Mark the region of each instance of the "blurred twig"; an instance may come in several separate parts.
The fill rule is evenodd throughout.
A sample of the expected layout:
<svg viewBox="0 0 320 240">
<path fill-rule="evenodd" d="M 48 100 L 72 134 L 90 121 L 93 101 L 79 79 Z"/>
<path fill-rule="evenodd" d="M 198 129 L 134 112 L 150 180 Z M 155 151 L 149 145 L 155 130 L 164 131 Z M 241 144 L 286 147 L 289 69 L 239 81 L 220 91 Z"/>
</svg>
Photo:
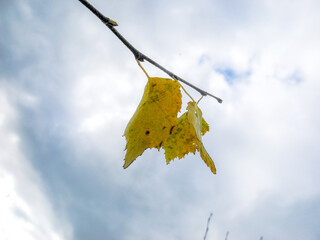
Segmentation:
<svg viewBox="0 0 320 240">
<path fill-rule="evenodd" d="M 204 237 L 204 240 L 206 240 L 207 234 L 209 229 L 209 225 L 211 218 L 213 214 L 211 212 L 210 215 L 208 219 L 206 230 Z"/>
</svg>

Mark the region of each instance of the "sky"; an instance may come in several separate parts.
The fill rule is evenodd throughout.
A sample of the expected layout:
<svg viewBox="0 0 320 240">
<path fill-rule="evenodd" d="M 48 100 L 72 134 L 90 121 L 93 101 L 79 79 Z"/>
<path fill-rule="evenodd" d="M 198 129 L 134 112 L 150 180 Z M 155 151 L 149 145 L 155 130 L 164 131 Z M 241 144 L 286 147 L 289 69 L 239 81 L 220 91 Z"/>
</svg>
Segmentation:
<svg viewBox="0 0 320 240">
<path fill-rule="evenodd" d="M 203 144 L 215 162 L 217 174 L 213 175 L 201 159 L 199 153 L 166 164 L 163 150 L 148 149 L 128 169 L 123 169 L 126 142 L 123 133 L 141 98 L 147 79 L 138 66 L 131 52 L 90 12 L 79 1 L 2 0 L 0 6 L 0 239 L 52 240 L 70 239 L 183 240 L 203 239 L 209 215 L 213 213 L 206 240 L 223 240 L 229 230 L 228 240 L 267 239 L 320 240 L 320 148 L 320 72 L 320 2 L 316 0 L 290 1 L 261 0 L 257 1 L 239 0 L 158 1 L 154 0 L 92 0 L 91 3 L 105 15 L 118 23 L 117 30 L 140 51 L 192 84 L 223 99 L 222 105 L 210 97 L 204 97 L 199 104 L 211 130 L 203 137 Z M 164 73 L 147 63 L 142 63 L 150 76 L 169 77 Z M 186 86 L 188 92 L 197 100 L 201 97 L 198 92 Z M 183 93 L 183 105 L 180 114 L 184 112 L 189 98 Z"/>
</svg>

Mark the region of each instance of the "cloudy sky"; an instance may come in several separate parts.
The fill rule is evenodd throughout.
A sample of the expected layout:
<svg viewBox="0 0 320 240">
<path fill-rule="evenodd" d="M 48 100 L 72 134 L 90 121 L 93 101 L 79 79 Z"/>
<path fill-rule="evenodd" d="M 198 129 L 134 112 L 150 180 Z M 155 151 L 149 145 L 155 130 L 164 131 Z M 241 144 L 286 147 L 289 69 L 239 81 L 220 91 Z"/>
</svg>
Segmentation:
<svg viewBox="0 0 320 240">
<path fill-rule="evenodd" d="M 0 6 L 0 239 L 71 239 L 186 240 L 203 239 L 208 217 L 213 212 L 206 240 L 222 240 L 229 230 L 229 240 L 265 239 L 320 240 L 320 149 L 320 72 L 320 2 L 316 0 L 263 0 L 259 1 L 239 0 L 158 1 L 154 0 L 91 0 L 92 4 L 104 14 L 118 22 L 118 30 L 139 50 L 189 82 L 224 99 L 223 105 L 211 98 L 206 96 L 199 105 L 211 129 L 203 138 L 204 145 L 216 164 L 218 175 L 213 175 L 197 153 L 166 165 L 163 151 L 148 150 L 127 169 L 122 169 L 126 141 L 122 135 L 141 98 L 146 80 L 144 73 L 139 69 L 130 51 L 91 13 L 79 1 L 1 0 Z M 149 75 L 166 77 L 165 73 L 144 62 Z M 186 87 L 195 99 L 200 97 L 198 93 Z M 189 98 L 183 96 L 183 111 Z"/>
</svg>

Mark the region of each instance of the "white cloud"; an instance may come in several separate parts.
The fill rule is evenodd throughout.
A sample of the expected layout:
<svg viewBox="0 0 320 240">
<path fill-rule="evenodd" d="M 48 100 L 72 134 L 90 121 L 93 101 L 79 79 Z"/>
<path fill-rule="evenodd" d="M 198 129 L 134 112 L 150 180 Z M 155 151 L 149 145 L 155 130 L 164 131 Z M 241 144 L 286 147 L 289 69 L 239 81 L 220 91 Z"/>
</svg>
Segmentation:
<svg viewBox="0 0 320 240">
<path fill-rule="evenodd" d="M 179 212 L 174 218 L 177 223 L 184 215 L 193 220 L 184 223 L 189 226 L 196 224 L 198 231 L 193 234 L 202 234 L 200 220 L 212 209 L 220 222 L 216 237 L 222 238 L 228 229 L 241 224 L 233 221 L 241 221 L 241 217 L 252 211 L 264 199 L 275 198 L 275 204 L 280 204 L 287 211 L 295 211 L 289 208 L 295 203 L 318 196 L 317 175 L 313 170 L 318 156 L 317 152 L 310 153 L 308 158 L 304 158 L 304 153 L 310 150 L 308 146 L 313 145 L 319 137 L 314 131 L 317 127 L 319 116 L 315 106 L 319 99 L 316 67 L 317 57 L 309 51 L 304 51 L 300 49 L 319 48 L 314 39 L 319 39 L 318 31 L 312 33 L 311 29 L 316 29 L 317 21 L 312 22 L 299 13 L 301 9 L 307 15 L 316 16 L 316 10 L 298 3 L 278 6 L 278 11 L 273 11 L 276 7 L 267 3 L 251 5 L 245 1 L 241 9 L 249 15 L 240 20 L 242 13 L 232 17 L 231 6 L 215 3 L 222 12 L 216 18 L 208 9 L 205 16 L 196 10 L 192 11 L 188 6 L 198 9 L 191 3 L 183 1 L 184 9 L 190 10 L 177 12 L 173 7 L 162 13 L 162 21 L 153 20 L 155 27 L 146 23 L 147 28 L 140 28 L 134 16 L 129 16 L 131 30 L 126 22 L 119 26 L 118 30 L 131 39 L 141 51 L 154 58 L 180 76 L 201 87 L 223 98 L 225 103 L 219 105 L 208 97 L 201 102 L 204 114 L 212 125 L 212 129 L 205 138 L 205 142 L 213 156 L 218 167 L 218 175 L 214 178 L 204 174 L 208 170 L 197 156 L 174 162 L 169 167 L 182 168 L 184 172 L 176 170 L 166 175 L 161 164 L 149 163 L 155 155 L 148 153 L 134 162 L 146 172 L 151 167 L 160 172 L 157 177 L 148 175 L 148 185 L 138 186 L 145 194 L 138 191 L 145 204 L 151 204 L 157 197 L 146 197 L 158 194 L 156 190 L 151 191 L 151 186 L 155 185 L 167 194 L 156 200 L 169 205 Z M 184 195 L 184 193 L 171 194 L 171 188 L 181 188 L 182 184 L 172 182 L 158 183 L 159 175 L 163 178 L 170 177 L 176 180 L 190 173 L 191 169 L 196 172 L 191 177 L 195 183 L 185 193 L 197 192 L 200 196 L 190 200 L 194 206 L 188 206 L 182 198 L 180 203 L 173 200 Z M 239 73 L 248 71 L 249 75 L 234 81 L 234 85 L 228 85 L 214 69 L 221 66 L 230 68 Z M 136 89 L 142 89 L 140 76 L 135 87 L 125 93 L 137 102 L 139 97 Z M 95 99 L 94 94 L 99 92 L 97 87 L 91 94 L 87 87 L 83 87 L 80 95 L 87 99 Z M 105 111 L 103 106 L 95 113 L 111 123 L 117 118 L 111 115 L 105 116 Z M 133 235 L 151 236 L 149 232 L 140 233 L 141 223 L 136 221 Z M 131 68 L 129 73 L 121 75 L 121 80 L 126 85 L 131 83 L 125 81 L 131 73 Z M 274 229 L 274 233 L 267 233 L 275 239 L 283 229 Z M 199 60 L 204 54 L 209 57 L 199 66 Z M 152 226 L 150 231 L 164 227 L 161 219 L 160 226 Z M 176 232 L 181 237 L 191 233 L 184 233 L 176 228 Z M 237 239 L 246 238 L 245 233 L 238 233 Z M 128 106 L 125 102 L 119 106 L 115 103 L 114 108 Z M 158 11 L 164 10 L 168 5 L 163 4 Z M 245 225 L 242 231 L 249 231 L 250 227 Z M 147 21 L 140 15 L 140 24 Z M 298 73 L 300 78 L 298 82 L 293 77 Z M 132 172 L 132 177 L 136 177 L 135 170 L 125 170 Z M 264 201 L 266 209 L 272 204 Z M 170 238 L 169 234 L 158 238 Z M 144 34 L 133 34 L 144 30 Z M 145 217 L 152 217 L 152 212 Z M 120 90 L 116 95 L 122 95 Z M 104 129 L 110 129 L 105 124 Z M 190 213 L 185 209 L 190 207 Z M 101 102 L 101 98 L 94 101 Z M 191 163 L 191 159 L 198 162 Z M 134 107 L 129 111 L 134 112 Z M 258 239 L 260 233 L 256 233 Z"/>
<path fill-rule="evenodd" d="M 18 115 L 8 100 L 6 93 L 5 88 L 0 88 L 0 103 L 1 107 L 0 122 L 0 143 L 1 147 L 0 160 L 0 187 L 1 191 L 0 198 L 0 239 L 28 239 L 32 240 L 41 239 L 50 239 L 55 240 L 69 238 L 71 237 L 70 225 L 63 225 L 63 219 L 57 219 L 50 203 L 45 194 L 45 189 L 39 177 L 20 150 L 20 138 L 14 128 Z"/>
<path fill-rule="evenodd" d="M 43 64 L 29 64 L 24 76 L 17 66 L 18 74 L 11 77 L 16 81 L 6 83 L 23 90 L 11 91 L 15 98 L 22 93 L 19 101 L 35 115 L 30 125 L 37 123 L 42 131 L 37 132 L 45 157 L 53 153 L 60 158 L 56 165 L 57 175 L 50 180 L 39 178 L 37 171 L 43 174 L 48 173 L 40 167 L 32 169 L 28 156 L 22 156 L 19 140 L 30 151 L 37 152 L 27 139 L 21 140 L 15 124 L 7 128 L 8 120 L 2 120 L 1 145 L 6 149 L 13 149 L 14 157 L 25 169 L 3 167 L 2 179 L 9 193 L 16 196 L 17 202 L 9 202 L 4 194 L 1 198 L 5 206 L 14 207 L 12 211 L 2 210 L 16 222 L 25 216 L 34 224 L 53 236 L 60 237 L 70 233 L 69 229 L 61 229 L 61 221 L 55 216 L 54 211 L 65 211 L 77 237 L 106 235 L 111 238 L 118 235 L 127 239 L 194 239 L 203 236 L 208 215 L 214 213 L 208 239 L 223 239 L 227 230 L 231 231 L 229 239 L 258 239 L 262 235 L 271 239 L 299 239 L 308 229 L 293 221 L 309 213 L 309 208 L 319 197 L 318 159 L 320 90 L 318 69 L 319 57 L 319 3 L 315 1 L 262 1 L 256 2 L 242 1 L 237 3 L 221 1 L 164 1 L 160 3 L 155 1 L 91 1 L 96 7 L 119 23 L 118 30 L 140 50 L 178 75 L 224 100 L 222 106 L 208 96 L 199 103 L 212 130 L 204 137 L 205 145 L 217 165 L 217 175 L 213 176 L 198 155 L 190 156 L 166 166 L 163 153 L 155 150 L 147 151 L 128 169 L 122 171 L 124 140 L 122 134 L 141 97 L 146 79 L 136 64 L 131 53 L 85 8 L 76 1 L 57 22 L 39 17 L 33 20 L 33 8 L 25 6 L 21 9 L 32 24 L 38 18 L 45 21 L 35 27 L 40 36 L 25 29 L 27 44 L 20 40 L 12 54 L 23 58 L 29 54 Z M 65 189 L 58 195 L 69 208 L 56 210 L 49 202 L 59 201 L 53 197 L 57 177 Z M 15 184 L 19 171 L 36 194 L 32 199 L 20 191 Z M 216 68 L 232 70 L 236 74 L 231 84 L 225 81 L 223 73 L 216 72 Z M 320 217 L 316 209 L 304 225 L 312 226 Z M 152 76 L 165 75 L 148 64 L 143 64 Z M 4 112 L 25 115 L 14 103 Z M 312 227 L 309 239 L 316 239 L 320 231 Z M 43 226 L 34 216 L 44 212 Z M 13 116 L 18 127 L 23 128 L 23 120 Z M 26 229 L 30 226 L 23 221 L 20 229 Z M 65 130 L 56 132 L 55 123 Z M 42 181 L 47 185 L 49 194 L 44 191 Z M 31 54 L 39 42 L 41 49 Z M 55 6 L 55 14 L 64 4 Z M 15 36 L 19 36 L 18 30 L 11 29 Z M 195 96 L 199 96 L 194 90 L 187 88 Z M 36 208 L 29 203 L 39 201 Z M 295 211 L 297 206 L 302 206 L 300 212 Z M 56 152 L 62 144 L 62 152 Z M 12 231 L 9 223 L 5 228 Z M 55 111 L 60 106 L 64 111 Z M 61 170 L 70 167 L 70 172 Z M 48 33 L 44 28 L 53 29 Z M 28 131 L 36 131 L 31 126 Z M 41 190 L 34 190 L 37 185 Z"/>
</svg>

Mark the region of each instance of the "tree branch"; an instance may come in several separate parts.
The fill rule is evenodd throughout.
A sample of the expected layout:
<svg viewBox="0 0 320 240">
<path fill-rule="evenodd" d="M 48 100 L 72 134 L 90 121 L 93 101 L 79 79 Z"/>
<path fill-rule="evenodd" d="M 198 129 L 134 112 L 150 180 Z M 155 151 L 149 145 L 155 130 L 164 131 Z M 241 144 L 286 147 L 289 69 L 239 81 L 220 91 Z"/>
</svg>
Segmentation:
<svg viewBox="0 0 320 240">
<path fill-rule="evenodd" d="M 222 103 L 222 99 L 219 98 L 195 86 L 183 79 L 176 75 L 159 64 L 139 51 L 128 42 L 114 27 L 119 25 L 114 21 L 107 17 L 103 15 L 94 7 L 88 2 L 85 0 L 78 0 L 85 6 L 103 22 L 119 39 L 123 44 L 129 48 L 129 49 L 133 54 L 137 60 L 142 61 L 146 60 L 147 61 L 153 65 L 160 69 L 166 73 L 172 78 L 177 80 L 191 87 L 197 91 L 203 96 L 210 96 L 214 98 L 220 103 Z"/>
</svg>

